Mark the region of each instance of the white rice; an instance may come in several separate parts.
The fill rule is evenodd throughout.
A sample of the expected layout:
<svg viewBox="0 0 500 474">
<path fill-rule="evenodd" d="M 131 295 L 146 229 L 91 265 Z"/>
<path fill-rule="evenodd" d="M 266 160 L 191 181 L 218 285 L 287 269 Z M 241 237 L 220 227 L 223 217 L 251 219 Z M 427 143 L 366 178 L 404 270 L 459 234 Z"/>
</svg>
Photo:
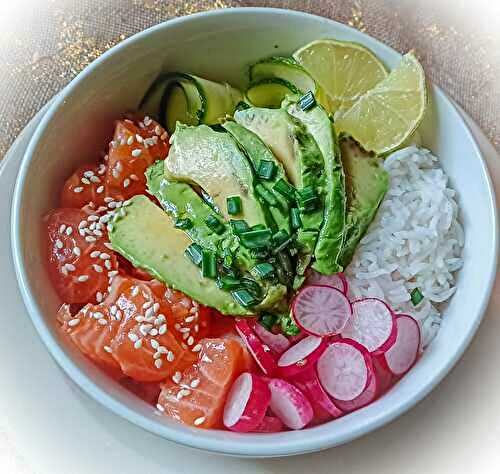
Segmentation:
<svg viewBox="0 0 500 474">
<path fill-rule="evenodd" d="M 371 296 L 380 298 L 389 303 L 395 311 L 412 315 L 420 322 L 423 335 L 423 347 L 427 346 L 437 333 L 441 319 L 440 308 L 453 294 L 455 290 L 453 273 L 463 265 L 461 255 L 464 242 L 464 232 L 458 220 L 458 206 L 455 200 L 455 191 L 448 186 L 448 178 L 440 166 L 438 160 L 430 151 L 411 146 L 391 154 L 385 161 L 384 165 L 391 177 L 391 185 L 373 223 L 358 247 L 351 263 L 346 270 L 350 286 L 351 297 L 356 298 Z M 415 307 L 411 302 L 410 292 L 418 287 L 424 296 L 423 301 Z"/>
</svg>

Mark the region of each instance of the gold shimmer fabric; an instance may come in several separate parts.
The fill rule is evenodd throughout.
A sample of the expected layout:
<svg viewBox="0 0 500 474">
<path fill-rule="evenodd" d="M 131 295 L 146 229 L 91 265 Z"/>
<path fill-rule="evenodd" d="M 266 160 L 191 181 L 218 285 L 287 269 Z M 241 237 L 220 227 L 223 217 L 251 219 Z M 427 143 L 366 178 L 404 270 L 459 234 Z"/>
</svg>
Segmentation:
<svg viewBox="0 0 500 474">
<path fill-rule="evenodd" d="M 462 106 L 479 124 L 500 152 L 500 0 L 490 0 L 307 0 L 254 1 L 232 0 L 0 0 L 0 159 L 4 155 L 17 135 L 40 108 L 87 65 L 112 46 L 136 32 L 174 17 L 219 8 L 244 7 L 254 6 L 287 8 L 305 11 L 337 20 L 362 30 L 402 52 L 414 49 L 423 63 L 429 78 L 441 87 Z"/>
</svg>

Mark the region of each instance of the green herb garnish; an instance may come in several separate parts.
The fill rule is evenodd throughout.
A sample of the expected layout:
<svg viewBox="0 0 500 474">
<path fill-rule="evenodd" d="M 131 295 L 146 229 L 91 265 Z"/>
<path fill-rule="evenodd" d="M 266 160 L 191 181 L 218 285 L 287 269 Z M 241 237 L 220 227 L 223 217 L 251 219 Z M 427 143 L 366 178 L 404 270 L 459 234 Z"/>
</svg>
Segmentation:
<svg viewBox="0 0 500 474">
<path fill-rule="evenodd" d="M 187 230 L 191 228 L 192 228 L 193 224 L 191 220 L 188 218 L 177 218 L 175 222 L 175 227 L 182 230 Z"/>
<path fill-rule="evenodd" d="M 231 293 L 235 301 L 242 306 L 245 307 L 253 306 L 254 305 L 258 302 L 256 298 L 246 289 L 240 289 L 238 290 L 232 291 Z"/>
<path fill-rule="evenodd" d="M 212 279 L 216 278 L 217 274 L 217 261 L 215 253 L 209 250 L 202 250 L 202 273 L 203 277 Z"/>
<path fill-rule="evenodd" d="M 259 196 L 271 206 L 277 206 L 278 202 L 276 198 L 272 192 L 271 192 L 261 184 L 258 184 L 255 188 L 255 190 Z"/>
<path fill-rule="evenodd" d="M 294 230 L 296 230 L 302 227 L 302 222 L 300 216 L 300 212 L 298 208 L 292 208 L 290 211 L 290 215 L 291 225 Z"/>
<path fill-rule="evenodd" d="M 242 220 L 230 220 L 230 225 L 234 234 L 238 235 L 249 230 L 249 226 L 246 221 Z"/>
<path fill-rule="evenodd" d="M 257 278 L 262 279 L 268 279 L 274 277 L 275 273 L 275 269 L 273 265 L 272 264 L 267 262 L 263 262 L 256 265 L 251 269 L 251 273 Z"/>
<path fill-rule="evenodd" d="M 256 230 L 251 230 L 241 233 L 240 237 L 242 245 L 249 249 L 254 249 L 266 247 L 270 245 L 271 241 L 272 233 L 270 229 L 260 229 Z"/>
<path fill-rule="evenodd" d="M 217 234 L 220 235 L 225 232 L 225 226 L 213 213 L 206 218 L 205 222 L 208 227 Z"/>
<path fill-rule="evenodd" d="M 419 288 L 415 288 L 411 293 L 410 295 L 412 304 L 415 306 L 416 306 L 424 299 L 424 295 L 422 293 Z"/>
<path fill-rule="evenodd" d="M 282 333 L 288 336 L 295 336 L 299 334 L 300 333 L 300 329 L 293 321 L 290 315 L 288 314 L 287 314 L 280 317 L 280 321 L 279 321 Z"/>
<path fill-rule="evenodd" d="M 273 190 L 277 192 L 283 196 L 290 201 L 291 201 L 295 200 L 296 196 L 296 189 L 290 184 L 282 178 L 281 178 L 274 184 L 273 189 Z"/>
<path fill-rule="evenodd" d="M 195 265 L 200 266 L 202 262 L 202 254 L 203 250 L 201 246 L 195 243 L 193 243 L 185 250 L 185 254 Z"/>
<path fill-rule="evenodd" d="M 304 212 L 310 212 L 316 209 L 318 205 L 318 196 L 315 190 L 312 186 L 308 186 L 299 192 L 298 202 L 300 209 Z"/>
<path fill-rule="evenodd" d="M 242 201 L 240 196 L 231 196 L 227 198 L 227 210 L 229 215 L 237 215 L 241 213 L 242 211 Z"/>
<path fill-rule="evenodd" d="M 270 332 L 275 325 L 276 325 L 277 319 L 278 319 L 276 315 L 268 314 L 264 313 L 260 318 L 258 322 L 266 329 Z"/>
<path fill-rule="evenodd" d="M 304 111 L 310 110 L 312 108 L 316 106 L 316 100 L 314 95 L 312 91 L 308 91 L 305 95 L 300 98 L 298 102 L 299 107 Z"/>
<path fill-rule="evenodd" d="M 216 283 L 218 287 L 219 288 L 223 290 L 228 291 L 236 290 L 240 288 L 241 288 L 241 280 L 231 276 L 223 276 L 218 278 Z"/>
<path fill-rule="evenodd" d="M 274 162 L 266 160 L 260 160 L 259 165 L 257 170 L 257 174 L 261 179 L 266 180 L 272 180 L 276 174 L 277 168 Z"/>
</svg>

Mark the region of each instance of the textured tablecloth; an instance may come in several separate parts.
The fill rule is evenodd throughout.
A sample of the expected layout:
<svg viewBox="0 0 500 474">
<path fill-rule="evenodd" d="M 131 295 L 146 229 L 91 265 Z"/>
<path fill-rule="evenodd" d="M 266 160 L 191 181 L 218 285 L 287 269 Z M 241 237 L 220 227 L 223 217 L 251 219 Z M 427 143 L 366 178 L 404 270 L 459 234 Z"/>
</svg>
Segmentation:
<svg viewBox="0 0 500 474">
<path fill-rule="evenodd" d="M 302 10 L 334 19 L 364 31 L 403 52 L 414 48 L 421 59 L 429 77 L 455 99 L 479 124 L 499 151 L 500 148 L 500 0 L 288 0 L 270 1 L 212 0 L 0 0 L 0 158 L 4 155 L 11 143 L 26 124 L 45 103 L 86 66 L 106 50 L 132 34 L 173 17 L 216 8 L 255 6 L 269 6 Z"/>
</svg>

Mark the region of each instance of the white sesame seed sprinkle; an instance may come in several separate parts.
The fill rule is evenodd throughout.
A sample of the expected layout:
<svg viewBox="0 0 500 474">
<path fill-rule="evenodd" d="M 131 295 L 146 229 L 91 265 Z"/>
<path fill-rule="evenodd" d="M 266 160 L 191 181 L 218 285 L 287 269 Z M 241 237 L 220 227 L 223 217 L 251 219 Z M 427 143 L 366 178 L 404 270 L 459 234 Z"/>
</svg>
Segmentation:
<svg viewBox="0 0 500 474">
<path fill-rule="evenodd" d="M 113 198 L 109 197 L 105 197 L 104 200 L 105 203 L 108 203 L 113 202 Z"/>
<path fill-rule="evenodd" d="M 149 334 L 152 336 L 157 336 L 158 334 L 158 330 L 155 328 L 154 328 L 150 330 Z"/>
<path fill-rule="evenodd" d="M 96 184 L 101 182 L 100 178 L 96 176 L 92 176 L 90 179 L 91 182 Z"/>
<path fill-rule="evenodd" d="M 158 125 L 157 125 L 154 130 L 156 135 L 160 136 L 162 133 L 162 128 Z"/>
<path fill-rule="evenodd" d="M 106 260 L 105 259 L 104 264 L 106 268 L 106 269 L 110 270 L 112 267 L 111 261 L 110 260 Z M 108 275 L 109 277 L 109 274 Z"/>
<path fill-rule="evenodd" d="M 128 333 L 128 337 L 132 342 L 136 342 L 139 338 L 135 333 Z"/>
<path fill-rule="evenodd" d="M 118 146 L 118 142 L 114 140 L 113 139 L 110 143 L 110 146 L 113 148 L 117 148 Z"/>
<path fill-rule="evenodd" d="M 82 275 L 77 278 L 78 282 L 85 282 L 89 280 L 89 276 L 87 275 Z"/>
<path fill-rule="evenodd" d="M 166 319 L 164 315 L 163 314 L 159 314 L 157 318 L 155 320 L 155 324 L 158 325 L 159 325 L 166 321 Z"/>
<path fill-rule="evenodd" d="M 98 291 L 96 294 L 96 301 L 99 303 L 101 303 L 103 299 L 103 295 L 102 293 Z"/>
<path fill-rule="evenodd" d="M 129 186 L 131 182 L 129 178 L 126 178 L 123 182 L 123 187 L 125 188 L 129 187 Z"/>
<path fill-rule="evenodd" d="M 70 272 L 72 272 L 76 270 L 76 269 L 75 265 L 68 263 L 66 263 L 65 266 L 66 270 Z"/>
<path fill-rule="evenodd" d="M 160 346 L 158 349 L 159 352 L 166 354 L 168 354 L 169 350 L 164 346 Z"/>
<path fill-rule="evenodd" d="M 151 307 L 146 310 L 145 315 L 146 318 L 151 318 L 149 317 L 154 316 L 155 310 L 154 312 L 154 307 Z"/>
<path fill-rule="evenodd" d="M 193 336 L 189 336 L 189 339 L 188 337 L 187 342 L 188 346 L 190 346 L 194 344 L 194 340 Z"/>
<path fill-rule="evenodd" d="M 189 323 L 193 322 L 196 318 L 194 316 L 190 316 L 186 318 L 185 317 L 185 322 L 188 323 Z"/>
<path fill-rule="evenodd" d="M 158 312 L 158 311 L 160 308 L 160 304 L 157 302 L 155 302 L 153 306 L 153 310 L 154 312 Z"/>
<path fill-rule="evenodd" d="M 103 347 L 104 350 L 108 353 L 112 353 L 112 351 L 111 347 L 110 347 L 106 345 L 106 346 Z"/>
<path fill-rule="evenodd" d="M 143 141 L 143 137 L 141 135 L 137 134 L 135 135 L 137 136 L 135 136 L 138 143 L 142 143 Z"/>
<path fill-rule="evenodd" d="M 174 326 L 175 329 L 179 331 L 181 328 L 180 324 L 178 323 L 177 322 Z"/>
<path fill-rule="evenodd" d="M 103 185 L 99 186 L 96 190 L 96 193 L 98 194 L 102 194 L 100 193 L 104 192 L 104 186 Z"/>
<path fill-rule="evenodd" d="M 82 177 L 81 180 L 82 184 L 89 185 L 90 185 L 90 180 L 84 177 Z"/>
<path fill-rule="evenodd" d="M 136 286 L 134 286 L 131 290 L 131 294 L 133 297 L 137 296 L 139 292 L 139 288 Z"/>
<path fill-rule="evenodd" d="M 83 192 L 83 187 L 82 187 L 78 186 L 80 187 L 75 187 L 73 190 L 74 193 L 79 193 Z"/>
<path fill-rule="evenodd" d="M 159 411 L 163 413 L 164 411 L 165 413 L 165 410 L 163 406 L 158 403 L 156 406 L 156 407 Z"/>
<path fill-rule="evenodd" d="M 149 116 L 145 116 L 144 120 L 143 121 L 145 126 L 149 126 L 152 122 L 152 120 Z"/>
<path fill-rule="evenodd" d="M 157 340 L 153 339 L 151 339 L 150 342 L 151 347 L 156 350 L 156 348 L 157 350 L 160 346 Z"/>
<path fill-rule="evenodd" d="M 142 150 L 140 149 L 134 149 L 133 151 L 132 149 L 131 155 L 134 157 L 138 157 L 142 154 Z"/>
<path fill-rule="evenodd" d="M 173 362 L 175 360 L 175 356 L 173 352 L 171 351 L 169 351 L 167 355 L 167 361 L 169 362 Z"/>
<path fill-rule="evenodd" d="M 194 425 L 197 426 L 198 426 L 204 423 L 206 418 L 204 417 L 200 417 L 194 420 Z"/>
<path fill-rule="evenodd" d="M 99 216 L 95 214 L 91 214 L 93 215 L 88 216 L 87 220 L 90 222 L 94 222 L 99 220 Z"/>
<path fill-rule="evenodd" d="M 61 249 L 63 248 L 63 242 L 59 239 L 58 238 L 55 242 L 55 244 L 56 248 Z"/>
<path fill-rule="evenodd" d="M 160 335 L 164 335 L 167 331 L 167 326 L 168 325 L 164 324 L 158 329 L 158 334 Z"/>
<path fill-rule="evenodd" d="M 190 328 L 188 327 L 182 327 L 178 329 L 179 332 L 185 334 L 190 332 Z"/>
<path fill-rule="evenodd" d="M 101 237 L 103 236 L 103 232 L 101 230 L 97 229 L 96 228 L 93 232 L 95 236 Z"/>
<path fill-rule="evenodd" d="M 156 351 L 153 355 L 153 359 L 156 360 L 161 358 L 162 354 L 163 353 L 157 352 Z"/>
<path fill-rule="evenodd" d="M 68 272 L 65 266 L 64 266 L 62 267 L 61 268 L 61 272 L 64 276 L 68 276 Z"/>
<path fill-rule="evenodd" d="M 73 253 L 77 256 L 80 256 L 81 255 L 81 251 L 79 247 L 75 246 L 73 249 Z"/>
<path fill-rule="evenodd" d="M 83 177 L 84 176 L 88 178 L 92 177 L 94 174 L 94 172 L 92 170 L 88 170 L 83 173 Z"/>
<path fill-rule="evenodd" d="M 142 339 L 138 339 L 134 344 L 134 349 L 140 349 L 142 346 Z"/>
<path fill-rule="evenodd" d="M 119 176 L 119 171 L 115 169 L 113 169 L 111 173 L 112 173 L 112 175 L 116 180 Z"/>
<path fill-rule="evenodd" d="M 122 146 L 126 144 L 126 142 L 125 138 L 121 138 L 120 141 L 120 145 L 122 145 Z"/>
<path fill-rule="evenodd" d="M 96 242 L 97 239 L 95 237 L 88 235 L 85 238 L 85 240 L 88 242 Z"/>
<path fill-rule="evenodd" d="M 130 177 L 130 179 L 134 181 L 138 181 L 139 179 L 137 175 L 133 174 L 131 174 Z"/>
<path fill-rule="evenodd" d="M 182 378 L 182 374 L 178 371 L 176 371 L 174 375 L 172 377 L 172 381 L 177 384 L 179 384 Z"/>
<path fill-rule="evenodd" d="M 65 224 L 61 224 L 60 228 L 59 226 L 59 231 L 60 233 L 64 233 L 66 229 L 66 225 Z"/>
<path fill-rule="evenodd" d="M 142 309 L 149 309 L 152 305 L 152 301 L 149 300 L 144 303 L 143 302 Z"/>
<path fill-rule="evenodd" d="M 129 146 L 133 144 L 134 142 L 134 136 L 132 135 L 128 137 L 127 141 L 127 145 L 129 145 Z"/>
<path fill-rule="evenodd" d="M 196 388 L 198 387 L 200 383 L 200 379 L 195 379 L 191 381 L 190 386 L 192 388 Z"/>
<path fill-rule="evenodd" d="M 118 310 L 115 315 L 115 319 L 119 321 L 122 319 L 122 314 L 121 310 Z"/>
<path fill-rule="evenodd" d="M 107 260 L 111 258 L 110 255 L 104 252 L 101 252 L 100 256 L 98 257 L 103 260 Z"/>
<path fill-rule="evenodd" d="M 72 320 L 68 321 L 68 326 L 73 327 L 79 324 L 80 323 L 80 319 L 78 318 L 74 319 L 70 319 Z"/>
<path fill-rule="evenodd" d="M 158 370 L 159 369 L 162 367 L 163 364 L 163 361 L 161 359 L 156 359 L 158 360 L 155 360 L 154 364 Z"/>
<path fill-rule="evenodd" d="M 106 319 L 102 318 L 98 320 L 98 324 L 103 325 L 107 325 L 107 323 L 108 323 Z"/>
<path fill-rule="evenodd" d="M 103 245 L 107 248 L 111 250 L 113 250 L 112 244 L 109 242 L 105 242 Z"/>
<path fill-rule="evenodd" d="M 115 277 L 118 273 L 118 271 L 116 270 L 112 270 L 114 271 L 109 271 L 108 273 L 108 277 Z"/>
<path fill-rule="evenodd" d="M 190 395 L 191 394 L 191 390 L 188 389 L 184 389 L 184 388 L 180 390 L 180 393 L 182 393 L 182 397 L 185 397 Z"/>
<path fill-rule="evenodd" d="M 97 273 L 101 273 L 103 272 L 103 268 L 99 265 L 95 264 L 93 264 L 93 268 Z"/>
<path fill-rule="evenodd" d="M 202 347 L 200 343 L 196 344 L 192 349 L 192 352 L 198 352 L 200 351 Z"/>
</svg>

